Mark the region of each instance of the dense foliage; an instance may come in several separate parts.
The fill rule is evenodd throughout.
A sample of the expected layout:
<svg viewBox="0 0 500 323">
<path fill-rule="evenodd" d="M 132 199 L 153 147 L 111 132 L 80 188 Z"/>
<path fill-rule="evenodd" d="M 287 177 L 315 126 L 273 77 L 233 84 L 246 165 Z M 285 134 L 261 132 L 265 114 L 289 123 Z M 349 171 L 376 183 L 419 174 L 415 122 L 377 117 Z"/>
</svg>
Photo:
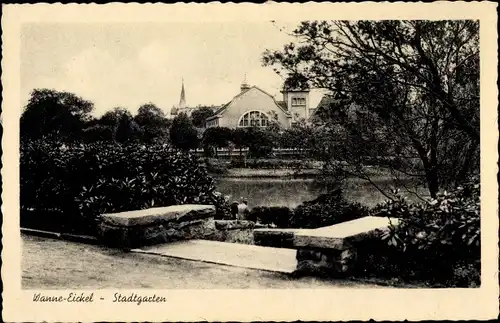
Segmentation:
<svg viewBox="0 0 500 323">
<path fill-rule="evenodd" d="M 170 129 L 170 141 L 175 147 L 184 151 L 188 151 L 192 149 L 196 149 L 198 147 L 199 143 L 198 133 L 193 124 L 190 118 L 184 113 L 181 113 L 173 119 L 171 128 Z"/>
<path fill-rule="evenodd" d="M 398 21 L 303 21 L 292 33 L 296 40 L 277 51 L 265 51 L 263 58 L 264 65 L 271 66 L 286 79 L 287 86 L 320 88 L 328 91 L 332 99 L 320 111 L 319 125 L 331 142 L 344 143 L 328 153 L 330 160 L 343 160 L 346 164 L 330 163 L 326 170 L 339 169 L 364 179 L 369 177 L 359 165 L 365 164 L 366 158 L 375 156 L 381 152 L 395 156 L 394 163 L 385 166 L 393 172 L 394 179 L 410 176 L 424 183 L 433 197 L 442 189 L 454 186 L 479 172 L 479 22 L 470 20 L 438 21 Z"/>
<path fill-rule="evenodd" d="M 99 214 L 188 203 L 215 204 L 221 213 L 226 210 L 225 200 L 220 195 L 216 194 L 213 180 L 195 157 L 189 154 L 170 150 L 162 145 L 122 145 L 110 143 L 79 144 L 67 145 L 52 141 L 29 141 L 21 146 L 20 164 L 21 186 L 21 207 L 24 214 L 33 213 L 40 216 L 39 222 L 50 222 L 56 220 L 42 216 L 46 214 L 62 214 L 65 218 L 64 223 L 59 223 L 67 230 L 77 230 L 91 232 Z"/>
<path fill-rule="evenodd" d="M 93 103 L 68 92 L 58 92 L 54 90 L 44 89 L 34 89 L 27 104 L 24 108 L 20 122 L 20 132 L 22 140 L 40 138 L 44 136 L 50 136 L 59 138 L 61 140 L 70 141 L 74 140 L 82 135 L 82 131 L 86 124 L 91 118 L 90 114 L 94 107 Z"/>
<path fill-rule="evenodd" d="M 146 143 L 159 142 L 164 143 L 169 140 L 168 131 L 170 123 L 161 109 L 151 103 L 144 104 L 139 107 L 137 114 L 133 116 L 127 108 L 117 107 L 105 112 L 101 117 L 95 117 L 91 115 L 94 109 L 94 104 L 72 93 L 46 89 L 34 89 L 31 94 L 28 104 L 24 107 L 20 122 L 21 141 L 29 140 L 50 139 L 66 142 L 76 142 L 80 141 L 91 142 L 117 142 L 121 143 L 140 142 Z"/>
<path fill-rule="evenodd" d="M 402 276 L 406 278 L 421 278 L 449 284 L 448 280 L 460 285 L 479 284 L 480 266 L 480 186 L 478 178 L 474 178 L 453 190 L 446 192 L 439 193 L 436 198 L 427 203 L 417 204 L 411 204 L 403 197 L 382 204 L 372 210 L 373 215 L 400 218 L 399 226 L 392 226 L 390 231 L 382 237 L 384 243 L 389 245 L 389 249 L 392 254 L 391 263 L 386 266 L 368 262 L 366 270 L 375 273 L 384 273 L 388 276 Z M 362 248 L 367 255 L 374 246 Z"/>
<path fill-rule="evenodd" d="M 249 215 L 250 220 L 255 220 L 263 224 L 273 224 L 280 228 L 289 228 L 291 223 L 290 222 L 292 215 L 293 210 L 291 210 L 287 207 L 273 207 L 260 206 L 252 208 Z"/>
<path fill-rule="evenodd" d="M 137 113 L 134 117 L 134 122 L 141 127 L 142 137 L 142 141 L 146 143 L 161 142 L 167 142 L 169 138 L 169 134 L 168 130 L 170 127 L 170 120 L 167 119 L 164 112 L 154 104 L 149 103 L 143 105 L 139 108 Z"/>
<path fill-rule="evenodd" d="M 294 209 L 290 209 L 287 207 L 268 207 L 262 206 L 254 207 L 249 214 L 253 218 L 264 224 L 273 224 L 280 228 L 317 228 L 332 225 L 366 216 L 369 210 L 357 203 L 349 203 L 343 198 L 341 190 L 337 190 L 326 194 L 321 195 L 314 200 L 304 202 Z"/>
<path fill-rule="evenodd" d="M 203 134 L 202 143 L 203 148 L 207 157 L 211 157 L 213 156 L 217 157 L 217 148 L 227 148 L 231 142 L 232 136 L 232 130 L 228 128 L 224 127 L 213 127 L 205 130 Z"/>
<path fill-rule="evenodd" d="M 200 128 L 204 128 L 205 126 L 206 119 L 214 115 L 215 113 L 215 107 L 214 107 L 203 106 L 199 107 L 191 113 L 191 118 L 194 126 Z"/>
<path fill-rule="evenodd" d="M 353 220 L 367 215 L 369 209 L 367 209 L 358 203 L 351 203 L 345 200 L 341 190 L 336 190 L 329 193 L 321 195 L 316 199 L 311 201 L 307 201 L 296 207 L 290 220 L 290 226 L 298 228 L 315 228 L 332 225 L 347 221 Z"/>
</svg>

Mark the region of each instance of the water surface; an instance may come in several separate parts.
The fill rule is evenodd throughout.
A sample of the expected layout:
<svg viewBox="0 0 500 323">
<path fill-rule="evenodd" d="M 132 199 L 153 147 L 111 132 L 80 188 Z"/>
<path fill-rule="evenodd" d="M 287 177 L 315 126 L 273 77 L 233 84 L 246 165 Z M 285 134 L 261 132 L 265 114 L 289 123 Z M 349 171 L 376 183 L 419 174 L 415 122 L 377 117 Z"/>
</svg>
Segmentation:
<svg viewBox="0 0 500 323">
<path fill-rule="evenodd" d="M 217 177 L 217 190 L 223 194 L 230 196 L 230 201 L 234 200 L 239 201 L 241 197 L 247 199 L 250 207 L 259 206 L 285 206 L 293 208 L 305 201 L 312 200 L 316 198 L 319 194 L 326 192 L 326 189 L 320 185 L 314 179 L 272 178 L 267 178 L 255 177 L 251 178 Z M 347 180 L 344 186 L 344 190 L 345 198 L 351 202 L 357 202 L 369 207 L 372 207 L 388 199 L 372 185 L 368 182 L 360 179 L 353 178 Z M 379 179 L 373 181 L 379 186 L 389 191 L 390 184 L 387 179 Z M 406 193 L 409 199 L 416 202 L 419 200 L 416 196 Z M 426 193 L 425 188 L 421 188 L 418 193 L 424 197 Z"/>
</svg>

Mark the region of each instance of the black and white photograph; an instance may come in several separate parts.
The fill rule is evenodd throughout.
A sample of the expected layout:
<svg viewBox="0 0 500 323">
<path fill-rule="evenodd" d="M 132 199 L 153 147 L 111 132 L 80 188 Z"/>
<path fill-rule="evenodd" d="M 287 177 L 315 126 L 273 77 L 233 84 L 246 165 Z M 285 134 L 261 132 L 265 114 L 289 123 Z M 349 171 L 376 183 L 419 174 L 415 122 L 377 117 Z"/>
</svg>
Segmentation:
<svg viewBox="0 0 500 323">
<path fill-rule="evenodd" d="M 230 11 L 222 4 L 206 7 L 192 5 L 202 20 L 168 16 L 169 4 L 162 19 L 154 19 L 64 20 L 23 21 L 17 25 L 18 66 L 8 67 L 16 71 L 19 85 L 13 105 L 3 104 L 3 125 L 7 130 L 6 110 L 16 110 L 18 138 L 11 138 L 19 157 L 14 159 L 17 201 L 5 195 L 14 182 L 3 180 L 3 202 L 15 203 L 18 215 L 3 213 L 16 221 L 15 239 L 19 245 L 19 293 L 25 293 L 33 306 L 101 306 L 157 309 L 161 312 L 174 296 L 164 290 L 281 292 L 326 291 L 389 293 L 419 291 L 482 291 L 498 271 L 498 248 L 498 226 L 496 149 L 487 160 L 481 147 L 497 147 L 497 102 L 486 102 L 485 69 L 497 69 L 496 55 L 486 66 L 482 53 L 484 24 L 479 17 L 452 18 L 430 19 L 397 17 L 343 19 L 341 15 L 299 16 L 299 7 L 285 20 L 286 6 L 279 15 L 255 4 L 248 17 L 262 12 L 260 19 L 216 19 Z M 487 211 L 494 230 L 489 253 L 485 254 L 485 218 Z M 485 269 L 484 256 L 496 263 L 495 272 Z M 485 185 L 489 185 L 489 207 L 485 208 Z M 233 4 L 235 17 L 246 15 Z M 93 15 L 83 7 L 81 16 Z M 249 303 L 265 306 L 262 300 Z"/>
</svg>

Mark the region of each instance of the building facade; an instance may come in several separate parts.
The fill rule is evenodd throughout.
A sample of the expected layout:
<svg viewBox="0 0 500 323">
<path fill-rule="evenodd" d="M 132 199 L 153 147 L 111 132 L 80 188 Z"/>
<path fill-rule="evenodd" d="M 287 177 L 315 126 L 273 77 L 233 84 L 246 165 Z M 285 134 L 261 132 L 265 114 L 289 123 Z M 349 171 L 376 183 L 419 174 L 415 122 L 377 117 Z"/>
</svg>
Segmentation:
<svg viewBox="0 0 500 323">
<path fill-rule="evenodd" d="M 307 120 L 312 113 L 309 102 L 309 90 L 298 89 L 300 90 L 282 89 L 283 101 L 277 101 L 273 96 L 256 86 L 251 86 L 244 81 L 241 85 L 240 92 L 230 101 L 217 110 L 215 115 L 206 120 L 206 128 L 215 127 L 241 128 L 250 127 L 266 127 L 272 122 L 276 122 L 283 128 L 289 128 L 293 123 L 303 119 Z"/>
</svg>

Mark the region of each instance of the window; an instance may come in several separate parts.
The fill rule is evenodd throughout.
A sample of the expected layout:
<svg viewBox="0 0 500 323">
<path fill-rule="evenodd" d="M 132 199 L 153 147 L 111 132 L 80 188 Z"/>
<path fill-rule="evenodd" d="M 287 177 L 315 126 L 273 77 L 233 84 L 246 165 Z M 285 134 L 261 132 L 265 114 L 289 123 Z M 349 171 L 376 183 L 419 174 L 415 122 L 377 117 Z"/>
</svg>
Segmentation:
<svg viewBox="0 0 500 323">
<path fill-rule="evenodd" d="M 292 98 L 291 101 L 291 105 L 294 106 L 305 106 L 306 104 L 306 99 L 304 98 Z"/>
<path fill-rule="evenodd" d="M 259 111 L 249 111 L 251 112 L 246 112 L 240 119 L 238 125 L 240 127 L 247 127 L 251 126 L 258 127 L 267 127 L 269 124 L 269 117 L 265 114 Z"/>
</svg>

